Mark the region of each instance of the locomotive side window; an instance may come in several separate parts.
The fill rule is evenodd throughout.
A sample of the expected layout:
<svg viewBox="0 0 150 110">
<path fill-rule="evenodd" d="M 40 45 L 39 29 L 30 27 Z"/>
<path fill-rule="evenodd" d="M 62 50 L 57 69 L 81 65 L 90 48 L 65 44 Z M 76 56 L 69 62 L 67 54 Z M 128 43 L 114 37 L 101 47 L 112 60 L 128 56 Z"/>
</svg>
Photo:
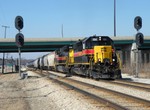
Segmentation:
<svg viewBox="0 0 150 110">
<path fill-rule="evenodd" d="M 92 45 L 91 44 L 91 40 L 89 39 L 87 40 L 86 40 L 85 44 L 85 48 L 88 49 L 90 49 Z"/>
<path fill-rule="evenodd" d="M 75 51 L 75 52 L 82 51 L 83 48 L 82 43 L 83 42 L 79 42 L 73 46 L 73 47 Z"/>
<path fill-rule="evenodd" d="M 85 43 L 83 43 L 83 49 L 85 49 Z"/>
</svg>

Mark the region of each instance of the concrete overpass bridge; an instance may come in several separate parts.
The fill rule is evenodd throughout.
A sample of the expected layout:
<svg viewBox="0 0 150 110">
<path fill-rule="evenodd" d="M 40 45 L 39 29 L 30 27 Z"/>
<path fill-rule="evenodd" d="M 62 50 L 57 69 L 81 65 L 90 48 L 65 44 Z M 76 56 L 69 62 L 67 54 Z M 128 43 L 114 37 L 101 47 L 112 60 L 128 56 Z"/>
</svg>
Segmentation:
<svg viewBox="0 0 150 110">
<path fill-rule="evenodd" d="M 22 52 L 48 52 L 53 51 L 58 48 L 63 47 L 61 46 L 72 44 L 79 40 L 80 39 L 84 39 L 82 38 L 25 38 L 24 41 L 25 42 L 23 47 L 21 49 Z M 135 37 L 111 37 L 114 41 L 115 46 L 117 50 L 123 50 L 127 48 L 131 47 L 131 46 L 135 41 Z M 3 52 L 18 52 L 18 49 L 15 42 L 15 38 L 5 38 L 7 39 L 1 38 L 0 41 L 0 50 L 1 54 Z M 150 48 L 150 36 L 146 36 L 145 38 L 144 36 L 144 45 L 139 49 L 145 50 L 149 50 Z"/>
<path fill-rule="evenodd" d="M 56 49 L 61 47 L 65 45 L 73 44 L 74 43 L 80 39 L 84 39 L 82 38 L 25 38 L 24 42 L 25 42 L 23 47 L 21 49 L 22 52 L 48 52 L 56 50 Z M 131 36 L 127 37 L 111 37 L 114 41 L 115 46 L 117 50 L 120 54 L 123 64 L 124 65 L 130 65 L 134 64 L 135 60 L 135 54 L 132 50 L 133 45 L 135 42 L 135 37 Z M 4 52 L 8 53 L 9 52 L 18 52 L 18 49 L 15 42 L 15 38 L 9 38 L 3 39 L 1 37 L 0 42 L 0 53 Z M 150 36 L 145 36 L 144 39 L 144 44 L 139 48 L 140 50 L 140 55 L 141 63 L 150 63 Z"/>
</svg>

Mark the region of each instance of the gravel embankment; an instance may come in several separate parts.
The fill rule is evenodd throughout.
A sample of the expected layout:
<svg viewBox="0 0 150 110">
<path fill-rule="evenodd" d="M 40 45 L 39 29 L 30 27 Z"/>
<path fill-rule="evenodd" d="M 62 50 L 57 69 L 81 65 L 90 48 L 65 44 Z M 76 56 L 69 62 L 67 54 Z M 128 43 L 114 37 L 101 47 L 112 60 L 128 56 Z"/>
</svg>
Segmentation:
<svg viewBox="0 0 150 110">
<path fill-rule="evenodd" d="M 104 82 L 96 81 L 92 79 L 79 77 L 77 76 L 71 76 L 73 77 L 69 77 L 71 78 L 82 81 L 88 83 L 96 85 L 102 87 L 116 91 L 127 94 L 137 97 L 148 100 L 150 101 L 150 92 L 146 91 L 139 90 L 129 87 L 125 87 L 117 85 L 105 83 Z M 51 72 L 62 76 L 65 76 L 65 74 L 60 74 L 55 72 Z"/>
<path fill-rule="evenodd" d="M 72 90 L 68 89 L 57 84 L 50 80 L 46 77 L 41 77 L 36 74 L 32 72 L 28 72 L 28 79 L 20 80 L 20 76 L 17 74 L 8 74 L 0 75 L 0 110 L 82 110 L 93 110 L 106 109 L 103 107 L 98 107 L 91 103 L 87 101 L 87 99 L 82 95 L 77 93 Z"/>
</svg>

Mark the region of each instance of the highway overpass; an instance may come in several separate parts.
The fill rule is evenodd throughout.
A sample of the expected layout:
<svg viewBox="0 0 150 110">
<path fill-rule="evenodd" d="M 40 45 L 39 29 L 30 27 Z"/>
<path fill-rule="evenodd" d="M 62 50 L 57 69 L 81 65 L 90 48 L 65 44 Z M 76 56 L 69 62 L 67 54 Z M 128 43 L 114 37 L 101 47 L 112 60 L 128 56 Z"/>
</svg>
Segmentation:
<svg viewBox="0 0 150 110">
<path fill-rule="evenodd" d="M 53 51 L 58 48 L 63 47 L 61 46 L 72 44 L 79 40 L 79 39 L 83 39 L 85 37 L 79 38 L 75 37 L 77 38 L 25 38 L 24 41 L 24 45 L 21 49 L 22 52 L 48 52 Z M 1 54 L 3 52 L 18 52 L 18 49 L 15 42 L 15 38 L 9 38 L 3 39 L 5 38 L 0 38 L 0 50 Z M 117 50 L 121 50 L 126 48 L 132 45 L 135 41 L 135 37 L 110 37 L 114 40 L 115 46 Z M 150 49 L 150 36 L 146 36 L 145 38 L 144 36 L 144 45 L 139 49 L 145 50 Z"/>
</svg>

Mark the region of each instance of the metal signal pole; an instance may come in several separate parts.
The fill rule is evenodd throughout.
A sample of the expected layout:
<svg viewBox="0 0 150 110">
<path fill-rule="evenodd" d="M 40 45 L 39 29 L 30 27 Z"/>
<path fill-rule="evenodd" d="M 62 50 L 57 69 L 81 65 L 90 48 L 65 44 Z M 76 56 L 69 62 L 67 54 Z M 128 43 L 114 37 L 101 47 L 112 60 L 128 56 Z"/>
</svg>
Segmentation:
<svg viewBox="0 0 150 110">
<path fill-rule="evenodd" d="M 12 74 L 13 72 L 13 56 L 11 56 L 11 60 L 12 66 Z"/>
<path fill-rule="evenodd" d="M 2 73 L 4 73 L 4 69 L 5 59 L 5 53 L 3 53 L 3 57 L 2 66 Z M 9 26 L 5 26 L 3 25 L 1 26 L 5 28 L 4 34 L 4 38 L 6 38 L 6 32 L 7 28 L 11 28 Z"/>
<path fill-rule="evenodd" d="M 144 42 L 144 35 L 138 31 L 142 28 L 142 18 L 140 16 L 136 16 L 138 17 L 135 17 L 134 22 L 134 28 L 137 30 L 137 34 L 135 35 L 136 47 L 136 72 L 135 77 L 139 77 L 139 52 L 138 47 L 139 49 L 140 45 L 141 47 Z"/>
<path fill-rule="evenodd" d="M 138 47 L 137 45 L 136 56 L 136 72 L 135 77 L 137 77 L 138 79 L 139 73 L 139 52 Z"/>
<path fill-rule="evenodd" d="M 24 43 L 24 36 L 21 32 L 21 28 L 22 30 L 24 26 L 23 18 L 20 16 L 16 16 L 15 21 L 15 25 L 16 29 L 20 32 L 17 34 L 16 34 L 15 38 L 16 40 L 16 44 L 18 48 L 19 56 L 19 74 L 22 80 L 23 79 L 25 78 L 25 74 L 22 74 L 21 71 L 21 47 L 23 47 Z"/>
<path fill-rule="evenodd" d="M 21 78 L 21 51 L 20 47 L 18 47 L 19 55 L 19 74 Z"/>
</svg>

